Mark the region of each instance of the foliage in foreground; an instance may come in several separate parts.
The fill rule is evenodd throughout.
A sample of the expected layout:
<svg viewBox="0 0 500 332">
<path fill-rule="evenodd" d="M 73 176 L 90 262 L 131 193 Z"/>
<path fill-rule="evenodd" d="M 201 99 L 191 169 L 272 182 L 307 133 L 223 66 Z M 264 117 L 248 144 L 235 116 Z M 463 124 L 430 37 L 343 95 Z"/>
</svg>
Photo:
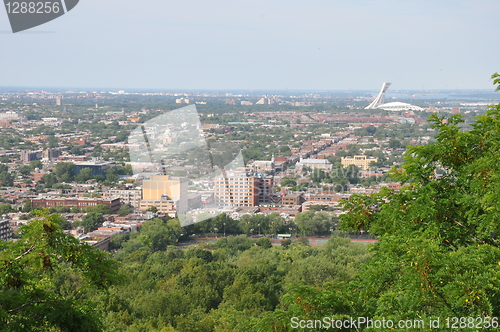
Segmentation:
<svg viewBox="0 0 500 332">
<path fill-rule="evenodd" d="M 353 243 L 347 238 L 334 237 L 323 247 L 310 247 L 297 242 L 287 248 L 280 246 L 255 245 L 253 240 L 243 236 L 223 238 L 215 243 L 181 250 L 172 246 L 154 252 L 146 247 L 138 247 L 133 251 L 120 252 L 117 256 L 121 263 L 121 271 L 130 282 L 126 285 L 112 287 L 108 293 L 100 296 L 97 302 L 99 310 L 106 313 L 105 325 L 109 331 L 258 331 L 258 326 L 267 313 L 279 308 L 282 295 L 286 293 L 293 282 L 320 288 L 326 280 L 333 283 L 355 279 L 358 265 L 367 261 L 370 256 L 363 244 Z"/>
<path fill-rule="evenodd" d="M 95 293 L 104 290 L 114 283 L 120 281 L 115 262 L 109 258 L 108 254 L 87 245 L 82 245 L 75 237 L 65 234 L 59 225 L 62 221 L 59 215 L 40 215 L 40 218 L 21 228 L 22 236 L 17 242 L 0 242 L 0 331 L 101 331 L 103 328 L 99 313 L 94 310 L 93 303 L 90 299 Z"/>
<path fill-rule="evenodd" d="M 380 239 L 372 248 L 373 258 L 360 268 L 359 277 L 348 283 L 332 284 L 322 289 L 305 286 L 296 286 L 283 299 L 283 307 L 267 317 L 261 326 L 263 330 L 290 331 L 290 317 L 295 316 L 305 320 L 327 317 L 345 318 L 362 316 L 374 319 L 410 320 L 421 319 L 427 322 L 432 318 L 440 317 L 443 325 L 446 317 L 499 317 L 500 311 L 500 104 L 478 118 L 471 131 L 463 132 L 460 126 L 462 119 L 458 114 L 447 119 L 433 115 L 430 119 L 439 131 L 434 144 L 409 148 L 403 169 L 394 171 L 394 178 L 407 186 L 398 191 L 386 190 L 371 196 L 353 196 L 344 206 L 349 212 L 342 216 L 343 227 L 348 230 L 368 230 Z"/>
</svg>

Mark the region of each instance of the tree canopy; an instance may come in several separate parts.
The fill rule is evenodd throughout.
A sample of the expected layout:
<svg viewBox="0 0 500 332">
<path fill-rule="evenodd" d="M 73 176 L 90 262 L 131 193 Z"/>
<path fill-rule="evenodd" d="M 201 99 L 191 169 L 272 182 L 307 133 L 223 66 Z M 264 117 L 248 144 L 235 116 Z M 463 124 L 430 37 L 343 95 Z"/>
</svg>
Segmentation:
<svg viewBox="0 0 500 332">
<path fill-rule="evenodd" d="M 22 238 L 15 242 L 0 242 L 0 330 L 5 331 L 101 331 L 103 328 L 99 313 L 95 311 L 88 295 L 120 281 L 121 277 L 117 273 L 116 262 L 112 261 L 106 253 L 81 243 L 76 238 L 65 234 L 59 225 L 61 216 L 55 215 L 39 215 L 40 219 L 32 221 L 27 225 L 21 227 Z"/>
<path fill-rule="evenodd" d="M 374 257 L 360 268 L 358 277 L 349 282 L 327 285 L 324 289 L 295 285 L 282 300 L 284 311 L 276 311 L 272 317 L 275 331 L 289 329 L 289 323 L 283 317 L 297 316 L 306 319 L 320 319 L 328 313 L 335 313 L 335 317 L 370 317 L 396 321 L 420 319 L 428 323 L 431 318 L 441 317 L 441 328 L 446 317 L 498 317 L 500 313 L 500 224 L 500 175 L 500 104 L 489 109 L 485 115 L 479 116 L 469 132 L 462 129 L 462 117 L 456 114 L 447 119 L 434 114 L 429 118 L 438 132 L 435 143 L 412 147 L 406 152 L 405 162 L 401 169 L 392 171 L 394 178 L 403 185 L 400 190 L 383 189 L 380 193 L 369 196 L 354 195 L 343 205 L 348 212 L 340 217 L 345 230 L 368 231 L 380 239 L 371 248 Z M 272 326 L 269 320 L 266 327 Z M 282 318 L 282 324 L 277 323 Z"/>
</svg>

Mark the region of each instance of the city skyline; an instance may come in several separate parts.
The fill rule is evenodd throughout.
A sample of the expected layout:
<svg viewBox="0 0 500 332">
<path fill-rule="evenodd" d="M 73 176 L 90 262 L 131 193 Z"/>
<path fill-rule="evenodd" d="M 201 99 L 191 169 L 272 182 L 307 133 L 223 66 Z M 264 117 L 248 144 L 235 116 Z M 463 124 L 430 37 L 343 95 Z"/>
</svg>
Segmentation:
<svg viewBox="0 0 500 332">
<path fill-rule="evenodd" d="M 93 87 L 156 90 L 299 90 L 310 91 L 361 90 L 376 91 L 383 81 L 394 82 L 393 90 L 433 90 L 494 89 L 489 76 L 498 70 L 496 56 L 500 47 L 491 42 L 495 36 L 495 15 L 500 8 L 500 4 L 491 0 L 453 2 L 407 1 L 403 4 L 395 1 L 358 1 L 354 3 L 311 1 L 306 4 L 300 1 L 245 1 L 234 3 L 224 0 L 209 3 L 193 0 L 184 3 L 152 1 L 137 3 L 129 0 L 101 2 L 87 0 L 63 17 L 31 30 L 15 34 L 10 33 L 5 10 L 0 10 L 0 38 L 5 49 L 0 66 L 0 86 L 37 87 Z"/>
</svg>

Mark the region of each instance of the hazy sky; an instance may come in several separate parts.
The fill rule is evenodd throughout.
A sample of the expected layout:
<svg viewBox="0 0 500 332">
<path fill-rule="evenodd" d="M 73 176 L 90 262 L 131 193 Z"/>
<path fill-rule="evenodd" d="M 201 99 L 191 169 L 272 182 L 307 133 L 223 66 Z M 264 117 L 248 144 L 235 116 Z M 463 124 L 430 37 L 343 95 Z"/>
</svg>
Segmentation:
<svg viewBox="0 0 500 332">
<path fill-rule="evenodd" d="M 0 86 L 103 87 L 123 88 L 198 89 L 310 89 L 315 90 L 354 89 L 378 90 L 383 81 L 393 82 L 391 89 L 492 89 L 490 74 L 500 70 L 498 23 L 500 0 L 295 0 L 182 0 L 80 0 L 78 6 L 65 15 L 53 21 L 25 32 L 11 34 L 5 9 L 0 8 Z"/>
</svg>

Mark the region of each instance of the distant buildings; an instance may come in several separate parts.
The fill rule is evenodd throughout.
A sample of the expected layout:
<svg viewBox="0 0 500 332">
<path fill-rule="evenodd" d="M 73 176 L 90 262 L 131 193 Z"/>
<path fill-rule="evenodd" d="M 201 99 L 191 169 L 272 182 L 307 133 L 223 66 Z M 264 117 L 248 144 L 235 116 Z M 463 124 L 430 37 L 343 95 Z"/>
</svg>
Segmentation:
<svg viewBox="0 0 500 332">
<path fill-rule="evenodd" d="M 283 197 L 282 201 L 282 205 L 285 206 L 293 206 L 302 205 L 305 201 L 303 193 L 291 193 L 293 194 L 288 194 Z"/>
<path fill-rule="evenodd" d="M 247 176 L 246 172 L 242 171 L 240 172 L 231 172 L 214 178 L 214 188 L 215 202 L 223 206 L 247 206 L 249 207 L 258 205 L 258 181 L 257 177 Z"/>
<path fill-rule="evenodd" d="M 239 171 L 235 172 L 226 172 L 220 176 L 214 178 L 214 193 L 216 205 L 217 204 L 224 206 L 244 206 L 249 207 L 267 203 L 273 203 L 273 197 L 274 181 L 272 176 L 254 175 L 248 175 L 243 171 Z"/>
<path fill-rule="evenodd" d="M 160 175 L 153 175 L 147 180 L 143 180 L 142 199 L 140 203 L 140 209 L 144 210 L 152 206 L 156 207 L 160 213 L 165 213 L 169 214 L 173 212 L 183 213 L 188 210 L 188 183 L 186 178 L 178 177 L 180 178 Z"/>
<path fill-rule="evenodd" d="M 7 121 L 18 120 L 19 118 L 19 114 L 15 112 L 7 111 L 9 112 L 1 113 L 0 114 L 0 121 Z"/>
<path fill-rule="evenodd" d="M 60 152 L 58 149 L 50 148 L 45 150 L 44 150 L 42 154 L 42 158 L 50 161 L 58 158 L 60 154 Z"/>
<path fill-rule="evenodd" d="M 372 157 L 368 157 L 361 155 L 356 155 L 353 157 L 342 157 L 341 160 L 342 166 L 345 168 L 351 165 L 355 165 L 363 170 L 368 170 L 371 162 L 378 162 L 378 158 Z"/>
<path fill-rule="evenodd" d="M 185 97 L 176 99 L 176 103 L 179 104 L 184 104 L 182 103 L 189 104 L 190 102 L 191 101 L 187 98 L 183 98 Z"/>
<path fill-rule="evenodd" d="M 116 167 L 114 162 L 108 162 L 101 160 L 92 160 L 92 161 L 76 163 L 75 166 L 75 176 L 79 174 L 82 169 L 86 168 L 90 168 L 93 176 L 100 175 L 106 176 L 106 171 L 110 168 Z"/>
<path fill-rule="evenodd" d="M 10 220 L 8 219 L 0 219 L 0 240 L 4 240 L 6 241 L 10 239 L 11 235 Z"/>
<path fill-rule="evenodd" d="M 177 212 L 177 208 L 174 201 L 172 200 L 141 200 L 140 202 L 139 209 L 145 211 L 143 210 L 147 210 L 150 208 L 154 207 L 156 208 L 158 213 L 165 214 L 171 216 L 175 216 L 176 212 Z"/>
<path fill-rule="evenodd" d="M 258 160 L 254 161 L 248 166 L 250 170 L 254 173 L 270 173 L 275 171 L 275 163 L 274 156 L 271 161 L 260 161 Z"/>
<path fill-rule="evenodd" d="M 388 103 L 382 104 L 376 107 L 376 108 L 380 109 L 384 109 L 384 110 L 397 112 L 416 111 L 424 111 L 424 109 L 418 106 L 413 105 L 411 104 L 400 102 L 392 102 Z"/>
<path fill-rule="evenodd" d="M 301 169 L 303 167 L 307 167 L 311 169 L 321 169 L 325 171 L 331 171 L 333 166 L 329 160 L 325 159 L 303 159 L 301 158 L 299 162 L 296 163 L 296 167 L 297 169 Z"/>
<path fill-rule="evenodd" d="M 109 196 L 112 198 L 119 198 L 122 205 L 128 205 L 132 206 L 136 208 L 139 208 L 142 195 L 141 190 L 136 190 L 132 189 L 128 190 L 122 189 L 110 189 L 109 192 Z"/>
<path fill-rule="evenodd" d="M 20 157 L 21 160 L 24 164 L 28 164 L 30 161 L 39 160 L 41 159 L 43 154 L 41 150 L 39 151 L 35 151 L 23 150 L 22 152 L 21 150 Z"/>
<path fill-rule="evenodd" d="M 82 197 L 84 198 L 56 197 L 42 197 L 40 198 L 33 198 L 31 201 L 31 208 L 48 208 L 60 206 L 81 208 L 88 207 L 94 207 L 100 204 L 107 206 L 112 212 L 117 212 L 121 206 L 119 198 L 104 199 L 100 198 L 90 198 Z"/>
<path fill-rule="evenodd" d="M 274 105 L 278 104 L 283 101 L 276 97 L 272 97 L 264 96 L 255 103 L 257 105 Z"/>
</svg>

